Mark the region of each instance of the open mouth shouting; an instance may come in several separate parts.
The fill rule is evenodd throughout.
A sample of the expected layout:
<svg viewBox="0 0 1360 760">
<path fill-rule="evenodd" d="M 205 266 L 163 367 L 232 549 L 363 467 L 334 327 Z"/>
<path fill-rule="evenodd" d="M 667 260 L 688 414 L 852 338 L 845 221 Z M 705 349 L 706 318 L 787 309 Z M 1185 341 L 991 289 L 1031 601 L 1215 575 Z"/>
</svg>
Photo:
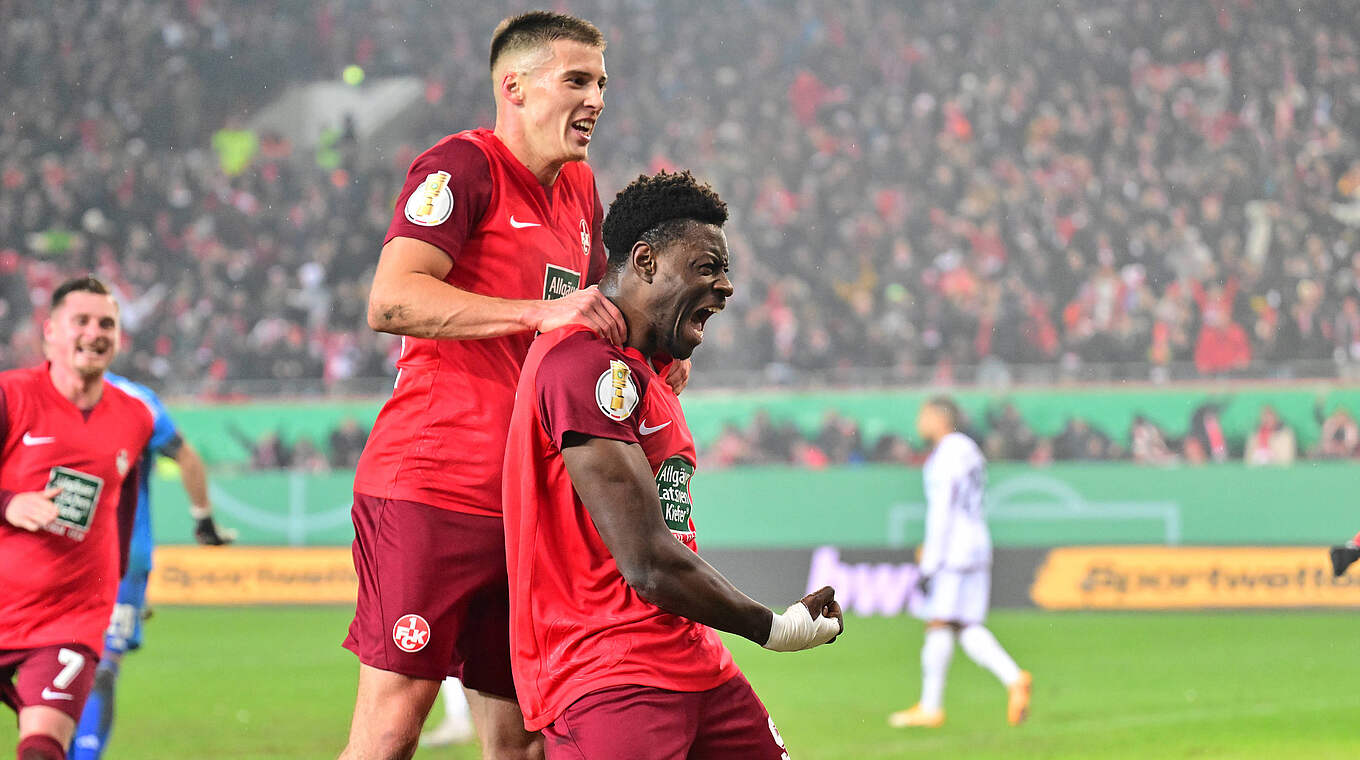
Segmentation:
<svg viewBox="0 0 1360 760">
<path fill-rule="evenodd" d="M 684 336 L 688 342 L 697 345 L 702 342 L 706 322 L 714 315 L 723 310 L 725 302 L 698 307 L 692 312 L 683 326 Z"/>
<path fill-rule="evenodd" d="M 596 122 L 595 118 L 583 118 L 572 122 L 570 126 L 572 131 L 580 141 L 587 144 L 590 142 Z"/>
</svg>

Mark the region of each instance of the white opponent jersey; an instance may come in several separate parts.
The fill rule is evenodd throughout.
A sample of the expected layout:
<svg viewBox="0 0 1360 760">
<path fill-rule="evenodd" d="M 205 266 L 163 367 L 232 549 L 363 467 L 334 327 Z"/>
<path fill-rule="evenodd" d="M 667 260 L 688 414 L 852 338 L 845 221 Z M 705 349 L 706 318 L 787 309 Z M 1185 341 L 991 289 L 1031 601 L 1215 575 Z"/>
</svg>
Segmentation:
<svg viewBox="0 0 1360 760">
<path fill-rule="evenodd" d="M 940 570 L 971 570 L 989 566 L 992 558 L 992 545 L 984 514 L 985 458 L 973 440 L 958 431 L 942 437 L 924 465 L 924 485 L 927 502 L 925 534 L 920 563 L 922 573 L 929 576 Z"/>
</svg>

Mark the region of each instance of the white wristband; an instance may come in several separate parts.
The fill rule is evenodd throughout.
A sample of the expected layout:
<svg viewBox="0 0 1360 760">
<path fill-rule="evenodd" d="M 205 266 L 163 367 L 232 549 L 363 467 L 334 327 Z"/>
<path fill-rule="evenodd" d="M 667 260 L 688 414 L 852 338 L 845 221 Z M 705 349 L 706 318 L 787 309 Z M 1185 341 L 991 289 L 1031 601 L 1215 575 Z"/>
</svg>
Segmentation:
<svg viewBox="0 0 1360 760">
<path fill-rule="evenodd" d="M 841 633 L 839 621 L 833 618 L 821 616 L 814 620 L 807 608 L 801 601 L 790 606 L 782 615 L 773 615 L 769 639 L 763 646 L 768 650 L 785 652 L 809 649 L 828 642 Z"/>
<path fill-rule="evenodd" d="M 191 505 L 189 511 L 192 519 L 197 520 L 202 520 L 212 517 L 212 511 L 211 507 L 204 505 Z"/>
</svg>

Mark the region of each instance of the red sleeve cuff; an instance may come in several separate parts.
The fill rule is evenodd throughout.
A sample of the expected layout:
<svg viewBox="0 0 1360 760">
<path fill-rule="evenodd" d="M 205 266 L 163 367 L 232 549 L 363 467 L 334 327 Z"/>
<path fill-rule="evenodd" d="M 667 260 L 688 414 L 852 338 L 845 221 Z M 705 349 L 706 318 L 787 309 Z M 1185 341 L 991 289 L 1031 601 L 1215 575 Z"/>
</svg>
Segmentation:
<svg viewBox="0 0 1360 760">
<path fill-rule="evenodd" d="M 17 494 L 17 492 L 3 489 L 0 489 L 0 518 L 2 518 L 4 511 L 12 500 Z"/>
</svg>

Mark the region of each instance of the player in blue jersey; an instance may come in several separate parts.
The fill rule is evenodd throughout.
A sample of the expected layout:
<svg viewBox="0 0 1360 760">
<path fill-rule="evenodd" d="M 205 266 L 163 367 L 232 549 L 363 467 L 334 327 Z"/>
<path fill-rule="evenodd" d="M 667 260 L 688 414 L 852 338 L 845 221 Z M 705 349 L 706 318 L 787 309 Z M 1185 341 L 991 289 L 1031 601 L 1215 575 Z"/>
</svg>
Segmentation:
<svg viewBox="0 0 1360 760">
<path fill-rule="evenodd" d="M 99 760 L 111 733 L 114 714 L 114 691 L 123 654 L 140 647 L 146 604 L 146 587 L 152 564 L 153 543 L 149 503 L 149 473 L 141 481 L 127 569 L 119 587 L 117 601 L 105 639 L 105 649 L 96 671 L 94 689 L 87 701 L 72 744 L 71 760 Z M 218 528 L 213 518 L 208 492 L 205 466 L 197 451 L 181 437 L 161 400 L 150 389 L 112 373 L 105 373 L 109 382 L 145 404 L 152 414 L 155 426 L 142 461 L 150 464 L 158 456 L 167 456 L 179 464 L 182 483 L 190 501 L 190 512 L 195 522 L 195 537 L 199 544 L 218 546 L 229 543 L 234 536 Z"/>
</svg>

